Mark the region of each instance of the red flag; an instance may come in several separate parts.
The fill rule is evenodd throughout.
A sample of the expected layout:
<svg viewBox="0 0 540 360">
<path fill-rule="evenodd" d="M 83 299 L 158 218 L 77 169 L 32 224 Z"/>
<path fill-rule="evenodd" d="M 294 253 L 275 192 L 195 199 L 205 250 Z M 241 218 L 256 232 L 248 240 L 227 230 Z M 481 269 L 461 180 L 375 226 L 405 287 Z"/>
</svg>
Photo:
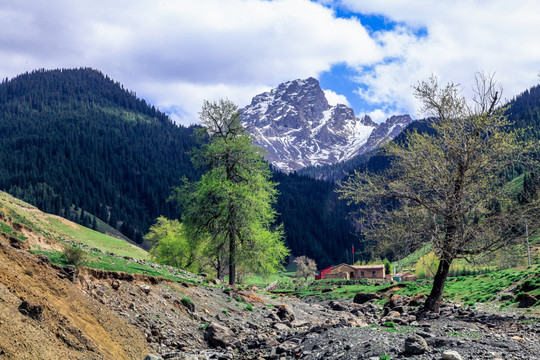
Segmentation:
<svg viewBox="0 0 540 360">
<path fill-rule="evenodd" d="M 354 255 L 354 245 L 352 245 L 352 252 Z"/>
</svg>

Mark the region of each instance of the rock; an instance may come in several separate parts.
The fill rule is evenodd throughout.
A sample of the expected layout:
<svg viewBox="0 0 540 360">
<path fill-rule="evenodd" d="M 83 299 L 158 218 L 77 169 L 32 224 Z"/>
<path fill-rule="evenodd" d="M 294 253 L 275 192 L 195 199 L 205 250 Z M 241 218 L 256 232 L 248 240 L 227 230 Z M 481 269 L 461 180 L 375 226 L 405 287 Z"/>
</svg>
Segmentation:
<svg viewBox="0 0 540 360">
<path fill-rule="evenodd" d="M 457 351 L 447 350 L 443 352 L 442 357 L 443 360 L 462 360 L 462 358 L 458 352 Z"/>
<path fill-rule="evenodd" d="M 46 265 L 50 264 L 50 260 L 47 256 L 42 254 L 38 254 L 37 257 L 39 263 L 42 264 L 46 264 Z"/>
<path fill-rule="evenodd" d="M 71 282 L 76 283 L 78 280 L 78 276 L 79 270 L 73 265 L 68 265 L 63 268 L 64 272 L 67 274 L 67 277 Z"/>
<path fill-rule="evenodd" d="M 426 340 L 420 336 L 416 335 L 412 335 L 408 337 L 407 337 L 405 341 L 405 344 L 404 353 L 410 355 L 420 355 L 427 351 L 428 351 L 428 346 Z"/>
<path fill-rule="evenodd" d="M 277 323 L 273 325 L 273 328 L 279 331 L 285 332 L 291 329 L 290 328 L 290 327 L 282 323 Z"/>
<path fill-rule="evenodd" d="M 357 293 L 354 298 L 353 301 L 353 303 L 359 304 L 363 304 L 369 301 L 380 298 L 377 294 L 373 293 Z"/>
<path fill-rule="evenodd" d="M 404 302 L 403 296 L 395 294 L 390 297 L 390 299 L 384 304 L 384 308 L 394 309 L 394 308 L 403 306 Z"/>
<path fill-rule="evenodd" d="M 329 305 L 330 306 L 332 310 L 337 311 L 348 311 L 349 309 L 348 307 L 340 303 L 335 301 L 331 301 Z"/>
<path fill-rule="evenodd" d="M 162 360 L 164 359 L 160 356 L 152 354 L 148 354 L 143 360 Z"/>
<path fill-rule="evenodd" d="M 18 309 L 20 313 L 33 319 L 37 320 L 41 320 L 44 318 L 43 311 L 43 306 L 39 305 L 31 304 L 25 300 L 24 299 L 20 305 L 19 305 Z"/>
<path fill-rule="evenodd" d="M 279 309 L 278 307 L 277 315 L 281 321 L 290 321 L 290 322 L 294 321 L 295 317 L 295 315 L 293 311 L 286 305 L 280 305 Z"/>
<path fill-rule="evenodd" d="M 532 306 L 539 300 L 533 296 L 529 294 L 526 293 L 519 296 L 518 297 L 519 304 L 518 305 L 519 308 L 527 308 Z"/>
<path fill-rule="evenodd" d="M 139 285 L 140 288 L 143 293 L 147 295 L 150 293 L 151 289 L 149 285 Z"/>
<path fill-rule="evenodd" d="M 188 311 L 193 312 L 195 311 L 195 307 L 194 303 L 190 300 L 186 298 L 182 298 L 180 301 L 180 302 Z"/>
<path fill-rule="evenodd" d="M 204 336 L 204 339 L 213 347 L 217 347 L 226 348 L 232 345 L 233 341 L 235 340 L 235 336 L 231 329 L 216 323 L 212 322 L 206 329 Z"/>
<path fill-rule="evenodd" d="M 284 354 L 293 355 L 295 350 L 298 346 L 298 342 L 290 340 L 284 342 L 277 347 L 276 352 L 278 354 Z"/>
<path fill-rule="evenodd" d="M 118 280 L 114 279 L 111 283 L 111 287 L 115 290 L 118 290 L 120 286 L 120 282 Z"/>
</svg>

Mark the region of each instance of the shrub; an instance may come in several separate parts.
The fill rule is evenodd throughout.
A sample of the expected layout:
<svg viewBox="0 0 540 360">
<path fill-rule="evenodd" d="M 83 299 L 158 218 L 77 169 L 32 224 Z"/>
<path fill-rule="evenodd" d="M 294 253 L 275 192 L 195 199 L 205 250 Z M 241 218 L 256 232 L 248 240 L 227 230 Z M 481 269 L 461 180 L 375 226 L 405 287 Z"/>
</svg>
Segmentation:
<svg viewBox="0 0 540 360">
<path fill-rule="evenodd" d="M 382 325 L 385 327 L 394 329 L 396 326 L 397 325 L 393 322 L 391 321 L 387 321 Z"/>
<path fill-rule="evenodd" d="M 253 306 L 250 304 L 248 304 L 245 308 L 246 311 L 253 311 Z"/>
<path fill-rule="evenodd" d="M 61 257 L 65 261 L 70 264 L 72 264 L 76 266 L 80 266 L 85 264 L 86 262 L 87 255 L 85 251 L 81 248 L 76 246 L 65 246 Z"/>
</svg>

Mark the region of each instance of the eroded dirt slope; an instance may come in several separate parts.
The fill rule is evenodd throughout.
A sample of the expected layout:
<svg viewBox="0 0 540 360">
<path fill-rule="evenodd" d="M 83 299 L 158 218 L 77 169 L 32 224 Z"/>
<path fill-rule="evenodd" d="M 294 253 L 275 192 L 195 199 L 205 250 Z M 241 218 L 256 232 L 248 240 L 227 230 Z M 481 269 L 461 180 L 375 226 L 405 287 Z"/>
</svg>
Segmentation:
<svg viewBox="0 0 540 360">
<path fill-rule="evenodd" d="M 57 271 L 36 256 L 10 246 L 7 238 L 0 235 L 0 359 L 141 359 L 151 351 L 143 334 L 107 308 L 81 290 L 80 286 L 73 283 L 68 279 L 62 279 L 57 276 Z"/>
</svg>

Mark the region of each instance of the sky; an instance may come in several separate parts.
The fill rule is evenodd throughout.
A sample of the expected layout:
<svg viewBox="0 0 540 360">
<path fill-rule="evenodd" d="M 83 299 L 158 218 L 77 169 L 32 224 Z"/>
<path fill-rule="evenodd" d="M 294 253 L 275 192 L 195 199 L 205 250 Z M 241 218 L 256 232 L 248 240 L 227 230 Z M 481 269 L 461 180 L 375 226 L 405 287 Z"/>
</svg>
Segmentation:
<svg viewBox="0 0 540 360">
<path fill-rule="evenodd" d="M 414 118 L 421 118 L 420 105 L 413 95 L 412 86 L 434 74 L 442 84 L 452 82 L 461 84 L 464 96 L 471 97 L 475 72 L 493 73 L 504 89 L 503 97 L 510 99 L 540 82 L 540 0 L 459 0 L 445 1 L 423 0 L 147 0 L 0 0 L 0 76 L 5 79 L 36 69 L 48 69 L 90 67 L 99 70 L 171 116 L 180 125 L 196 124 L 203 100 L 230 99 L 240 107 L 248 105 L 254 96 L 290 80 L 314 77 L 318 79 L 330 103 L 343 103 L 352 107 L 358 116 L 369 115 L 378 123 L 392 115 L 408 113 Z"/>
</svg>

